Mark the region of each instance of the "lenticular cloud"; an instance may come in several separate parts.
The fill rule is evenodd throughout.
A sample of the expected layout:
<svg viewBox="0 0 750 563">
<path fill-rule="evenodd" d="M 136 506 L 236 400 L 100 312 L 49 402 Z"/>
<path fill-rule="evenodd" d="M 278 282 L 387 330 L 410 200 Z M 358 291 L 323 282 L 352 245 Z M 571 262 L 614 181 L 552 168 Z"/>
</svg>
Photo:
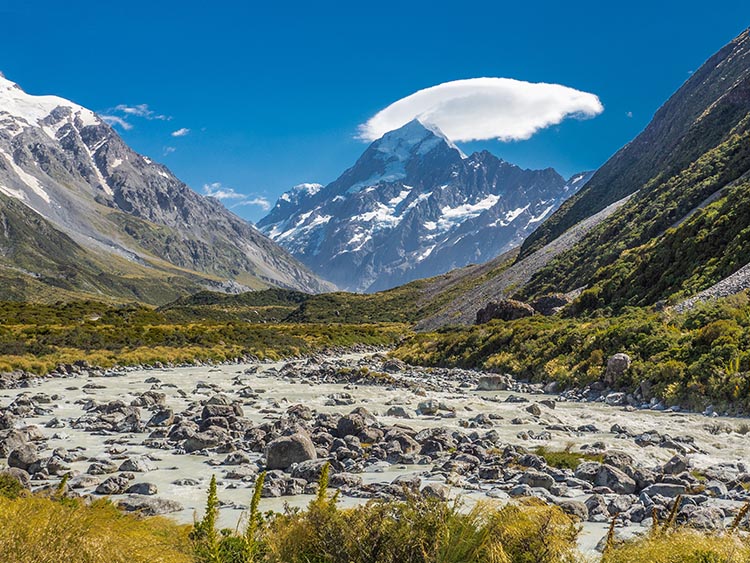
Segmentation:
<svg viewBox="0 0 750 563">
<path fill-rule="evenodd" d="M 418 91 L 388 106 L 359 127 L 359 137 L 364 140 L 374 140 L 416 118 L 426 124 L 436 125 L 452 141 L 465 141 L 495 139 L 503 141 L 524 140 L 529 138 L 541 129 L 557 124 L 569 117 L 581 119 L 594 117 L 605 109 L 596 95 L 557 84 L 532 83 L 506 78 L 477 78 L 448 82 Z"/>
</svg>

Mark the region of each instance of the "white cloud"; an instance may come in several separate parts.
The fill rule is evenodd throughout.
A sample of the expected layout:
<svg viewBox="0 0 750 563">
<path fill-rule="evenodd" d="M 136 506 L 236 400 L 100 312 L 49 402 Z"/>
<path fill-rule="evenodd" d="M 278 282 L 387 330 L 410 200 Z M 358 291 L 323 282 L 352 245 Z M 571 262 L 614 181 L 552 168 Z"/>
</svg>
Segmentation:
<svg viewBox="0 0 750 563">
<path fill-rule="evenodd" d="M 232 206 L 233 208 L 239 206 L 259 206 L 262 210 L 266 211 L 270 210 L 271 206 L 270 201 L 266 198 L 261 196 L 256 197 L 240 202 Z"/>
<path fill-rule="evenodd" d="M 175 152 L 176 150 L 176 148 L 171 146 L 165 146 L 163 149 L 163 155 L 165 156 Z"/>
<path fill-rule="evenodd" d="M 220 200 L 231 199 L 244 199 L 248 196 L 237 192 L 232 187 L 225 187 L 219 182 L 216 182 L 208 184 L 204 184 L 203 189 L 204 194 L 210 197 L 213 197 Z"/>
<path fill-rule="evenodd" d="M 99 115 L 103 120 L 111 126 L 118 126 L 125 130 L 130 130 L 133 126 L 122 118 L 117 116 L 109 115 Z"/>
<path fill-rule="evenodd" d="M 120 104 L 114 107 L 112 111 L 117 111 L 125 114 L 144 118 L 148 120 L 162 120 L 167 121 L 173 119 L 169 116 L 158 114 L 149 108 L 148 104 L 138 104 L 133 106 L 129 106 L 125 104 Z"/>
<path fill-rule="evenodd" d="M 203 191 L 206 196 L 213 197 L 221 201 L 234 201 L 230 208 L 241 206 L 258 206 L 265 211 L 269 210 L 271 206 L 269 200 L 261 196 L 250 196 L 238 192 L 232 188 L 223 186 L 220 182 L 215 182 L 208 184 L 204 184 Z"/>
<path fill-rule="evenodd" d="M 633 113 L 632 111 L 628 111 L 627 113 L 626 111 L 626 115 L 628 118 L 632 118 L 633 117 Z"/>
<path fill-rule="evenodd" d="M 188 135 L 190 133 L 190 129 L 186 128 L 181 128 L 171 133 L 171 136 L 176 137 L 180 137 Z"/>
<path fill-rule="evenodd" d="M 105 114 L 101 115 L 103 120 L 113 126 L 118 126 L 125 130 L 133 129 L 133 125 L 125 119 L 129 117 L 136 117 L 148 120 L 157 120 L 168 121 L 172 119 L 169 115 L 158 114 L 149 108 L 148 104 L 141 104 L 133 105 L 120 104 L 107 110 Z"/>
<path fill-rule="evenodd" d="M 541 129 L 558 124 L 568 117 L 579 118 L 591 118 L 601 113 L 605 109 L 596 95 L 557 84 L 533 83 L 504 78 L 476 78 L 449 82 L 421 90 L 397 101 L 379 112 L 359 127 L 359 138 L 372 141 L 416 118 L 427 124 L 435 125 L 452 141 L 466 141 L 492 139 L 507 141 L 528 139 Z"/>
</svg>

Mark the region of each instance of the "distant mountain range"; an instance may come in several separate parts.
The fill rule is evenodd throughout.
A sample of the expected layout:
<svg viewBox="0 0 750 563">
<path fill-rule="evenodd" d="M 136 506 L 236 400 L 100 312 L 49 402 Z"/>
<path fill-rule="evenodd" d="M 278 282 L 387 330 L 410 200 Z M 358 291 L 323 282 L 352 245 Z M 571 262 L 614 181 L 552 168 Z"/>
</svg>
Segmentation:
<svg viewBox="0 0 750 563">
<path fill-rule="evenodd" d="M 585 171 L 566 180 L 552 169 L 524 170 L 485 151 L 466 156 L 437 129 L 414 120 L 371 144 L 354 165 L 329 185 L 303 184 L 282 195 L 270 213 L 258 223 L 259 229 L 320 275 L 346 290 L 371 292 L 386 289 L 417 279 L 437 275 L 468 264 L 485 262 L 518 245 L 568 198 L 584 186 L 593 173 Z"/>
<path fill-rule="evenodd" d="M 275 286 L 319 293 L 333 288 L 245 221 L 228 211 L 215 199 L 201 196 L 178 179 L 164 166 L 132 151 L 113 130 L 92 111 L 56 96 L 31 96 L 0 75 L 0 294 L 0 298 L 21 298 L 40 293 L 61 297 L 71 292 L 161 303 L 204 288 L 233 291 Z"/>
</svg>

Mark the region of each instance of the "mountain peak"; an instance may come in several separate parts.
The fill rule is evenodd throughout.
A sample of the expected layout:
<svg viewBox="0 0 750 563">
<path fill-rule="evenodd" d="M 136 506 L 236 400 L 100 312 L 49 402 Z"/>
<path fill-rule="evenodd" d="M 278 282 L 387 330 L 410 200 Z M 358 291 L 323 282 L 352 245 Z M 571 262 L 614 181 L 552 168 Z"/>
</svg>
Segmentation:
<svg viewBox="0 0 750 563">
<path fill-rule="evenodd" d="M 101 122 L 94 112 L 61 97 L 50 95 L 43 95 L 39 96 L 27 94 L 20 86 L 0 74 L 0 120 L 3 114 L 7 114 L 17 120 L 22 120 L 32 126 L 42 125 L 42 121 L 52 113 L 58 106 L 71 109 L 71 115 L 79 117 L 84 125 L 97 125 Z"/>
<path fill-rule="evenodd" d="M 443 144 L 462 153 L 455 145 L 437 126 L 423 121 L 418 118 L 415 118 L 400 127 L 385 134 L 371 145 L 379 152 L 389 154 L 394 154 L 404 160 L 414 154 L 426 154 L 435 148 Z"/>
</svg>

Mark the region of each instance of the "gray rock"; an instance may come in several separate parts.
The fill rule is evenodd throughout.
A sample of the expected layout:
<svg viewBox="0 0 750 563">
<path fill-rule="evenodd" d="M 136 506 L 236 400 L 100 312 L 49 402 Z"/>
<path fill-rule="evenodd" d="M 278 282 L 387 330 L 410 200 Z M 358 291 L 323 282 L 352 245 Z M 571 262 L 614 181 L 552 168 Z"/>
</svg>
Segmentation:
<svg viewBox="0 0 750 563">
<path fill-rule="evenodd" d="M 580 501 L 572 500 L 561 500 L 556 503 L 566 514 L 573 516 L 582 521 L 587 521 L 589 517 L 589 512 L 585 503 Z"/>
<path fill-rule="evenodd" d="M 406 419 L 411 418 L 411 415 L 407 412 L 405 408 L 400 406 L 391 406 L 386 413 L 387 416 L 399 418 L 404 418 Z"/>
<path fill-rule="evenodd" d="M 127 487 L 129 481 L 126 477 L 120 476 L 111 476 L 96 487 L 95 493 L 101 495 L 110 495 L 122 493 Z"/>
<path fill-rule="evenodd" d="M 477 390 L 486 391 L 506 390 L 510 388 L 510 380 L 509 376 L 503 375 L 484 375 L 479 378 L 477 385 Z"/>
<path fill-rule="evenodd" d="M 688 460 L 684 456 L 676 455 L 665 464 L 662 470 L 664 474 L 669 475 L 674 475 L 682 473 L 686 471 L 688 467 Z"/>
<path fill-rule="evenodd" d="M 125 494 L 153 495 L 157 494 L 158 490 L 156 485 L 152 483 L 137 483 L 132 485 L 125 490 Z"/>
<path fill-rule="evenodd" d="M 447 500 L 450 495 L 450 487 L 444 484 L 438 483 L 428 483 L 424 485 L 421 491 L 422 495 L 428 498 L 432 498 L 440 500 Z"/>
<path fill-rule="evenodd" d="M 317 459 L 317 454 L 314 445 L 310 439 L 303 434 L 297 433 L 290 436 L 285 436 L 272 441 L 268 445 L 266 449 L 266 465 L 267 469 L 288 469 L 292 464 Z"/>
<path fill-rule="evenodd" d="M 418 410 L 419 414 L 428 416 L 438 414 L 440 407 L 440 402 L 434 399 L 429 399 L 418 404 Z"/>
<path fill-rule="evenodd" d="M 483 308 L 477 311 L 475 324 L 483 324 L 496 319 L 505 321 L 509 321 L 531 316 L 537 312 L 529 305 L 522 302 L 510 299 L 504 299 L 497 302 L 490 302 Z"/>
<path fill-rule="evenodd" d="M 8 466 L 12 468 L 16 468 L 33 473 L 36 466 L 38 466 L 40 459 L 34 446 L 26 444 L 11 451 L 8 457 Z"/>
<path fill-rule="evenodd" d="M 117 504 L 119 508 L 127 512 L 137 512 L 145 516 L 150 516 L 166 514 L 176 512 L 183 509 L 182 505 L 175 501 L 147 496 L 135 495 L 131 495 L 123 499 L 118 500 Z"/>
<path fill-rule="evenodd" d="M 156 465 L 149 459 L 145 457 L 139 457 L 135 458 L 130 458 L 126 460 L 119 466 L 118 471 L 131 472 L 145 472 L 152 471 L 157 469 Z"/>
<path fill-rule="evenodd" d="M 610 357 L 607 362 L 606 370 L 604 376 L 604 382 L 609 385 L 615 385 L 621 376 L 630 368 L 631 363 L 631 359 L 626 353 L 617 353 Z"/>
<path fill-rule="evenodd" d="M 520 483 L 528 485 L 533 488 L 541 487 L 542 488 L 549 489 L 556 481 L 548 474 L 532 469 L 527 469 L 521 476 Z"/>
<path fill-rule="evenodd" d="M 526 411 L 534 416 L 539 416 L 541 415 L 541 411 L 540 407 L 536 404 L 531 404 L 525 408 Z"/>
<path fill-rule="evenodd" d="M 641 492 L 649 497 L 653 497 L 657 495 L 671 498 L 685 493 L 686 487 L 683 485 L 668 483 L 655 483 L 645 488 L 645 489 Z"/>
</svg>

